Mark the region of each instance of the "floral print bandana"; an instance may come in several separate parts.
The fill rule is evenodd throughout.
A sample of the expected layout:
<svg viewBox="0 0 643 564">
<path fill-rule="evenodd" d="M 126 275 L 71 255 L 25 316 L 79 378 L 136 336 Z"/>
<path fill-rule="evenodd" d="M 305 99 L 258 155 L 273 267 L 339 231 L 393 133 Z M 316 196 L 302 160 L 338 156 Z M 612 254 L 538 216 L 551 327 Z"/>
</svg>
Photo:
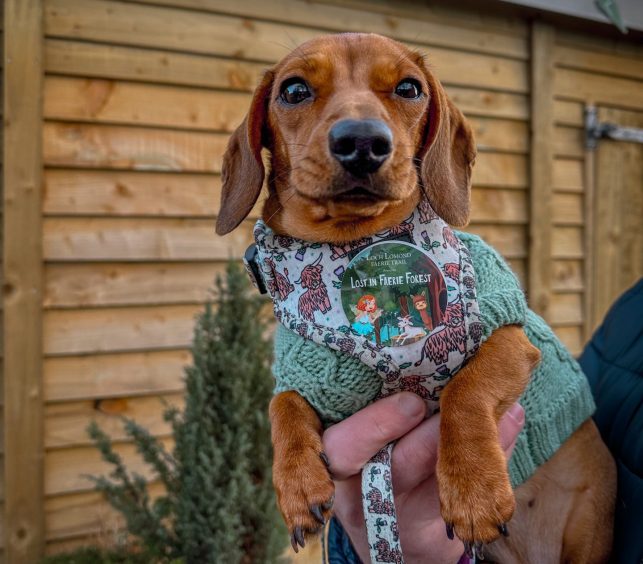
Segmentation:
<svg viewBox="0 0 643 564">
<path fill-rule="evenodd" d="M 476 297 L 475 274 L 469 252 L 445 222 L 435 213 L 425 199 L 411 215 L 400 224 L 374 235 L 344 244 L 314 243 L 276 234 L 260 219 L 253 230 L 256 245 L 246 257 L 246 266 L 253 282 L 271 296 L 276 318 L 287 328 L 316 343 L 358 358 L 383 377 L 380 398 L 401 391 L 413 391 L 427 402 L 429 415 L 437 411 L 440 391 L 481 344 L 483 329 Z M 361 475 L 364 509 L 372 562 L 403 562 L 391 486 L 391 463 L 392 445 L 388 445 L 365 466 Z"/>
</svg>

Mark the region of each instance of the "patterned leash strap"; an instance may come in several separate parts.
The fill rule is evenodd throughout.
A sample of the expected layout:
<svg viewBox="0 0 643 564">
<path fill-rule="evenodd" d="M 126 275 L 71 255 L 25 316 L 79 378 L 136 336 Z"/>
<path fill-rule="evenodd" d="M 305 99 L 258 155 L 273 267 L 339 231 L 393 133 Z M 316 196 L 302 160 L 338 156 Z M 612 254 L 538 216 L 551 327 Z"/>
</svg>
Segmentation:
<svg viewBox="0 0 643 564">
<path fill-rule="evenodd" d="M 382 562 L 400 564 L 404 562 L 401 546 L 393 495 L 391 466 L 393 443 L 390 443 L 376 454 L 364 467 L 362 473 L 362 492 L 363 508 L 371 559 L 372 563 Z"/>
<path fill-rule="evenodd" d="M 404 563 L 394 502 L 391 470 L 392 454 L 394 443 L 390 443 L 382 449 L 364 466 L 362 473 L 362 491 L 363 509 L 367 532 L 367 536 L 370 552 L 371 563 L 391 563 L 400 564 Z M 463 555 L 457 564 L 476 564 L 476 558 L 470 559 Z"/>
<path fill-rule="evenodd" d="M 322 554 L 322 564 L 329 564 L 328 547 L 328 539 L 330 519 L 323 526 L 319 536 L 321 544 Z"/>
</svg>

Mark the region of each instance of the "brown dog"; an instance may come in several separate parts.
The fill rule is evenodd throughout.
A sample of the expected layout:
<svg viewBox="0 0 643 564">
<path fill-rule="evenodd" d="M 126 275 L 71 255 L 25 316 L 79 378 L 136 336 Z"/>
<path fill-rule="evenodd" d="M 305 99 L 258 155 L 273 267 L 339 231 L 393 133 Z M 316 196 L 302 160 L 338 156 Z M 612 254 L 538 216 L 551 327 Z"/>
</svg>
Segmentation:
<svg viewBox="0 0 643 564">
<path fill-rule="evenodd" d="M 217 223 L 218 234 L 230 233 L 249 213 L 261 192 L 265 174 L 260 151 L 265 147 L 270 151 L 269 193 L 263 209 L 263 220 L 276 232 L 311 241 L 342 243 L 350 242 L 398 224 L 415 209 L 424 191 L 436 212 L 451 225 L 462 226 L 468 222 L 471 172 L 476 153 L 471 129 L 420 55 L 385 37 L 365 34 L 345 34 L 323 37 L 304 44 L 266 73 L 255 93 L 248 116 L 232 137 L 224 160 L 221 210 Z M 487 555 L 502 562 L 603 562 L 611 550 L 615 478 L 614 464 L 593 423 L 588 420 L 532 478 L 513 492 L 509 481 L 505 458 L 498 442 L 497 421 L 520 396 L 539 357 L 520 327 L 509 326 L 496 330 L 446 388 L 441 395 L 441 433 L 437 471 L 442 515 L 465 543 L 496 541 L 503 524 L 511 519 L 511 536 L 488 546 Z M 296 391 L 276 395 L 270 407 L 274 448 L 274 482 L 281 511 L 296 543 L 303 545 L 303 535 L 319 529 L 319 520 L 328 516 L 334 487 L 322 458 L 321 422 L 312 408 Z M 355 163 L 343 146 L 338 124 L 351 119 L 373 129 L 369 158 Z"/>
</svg>

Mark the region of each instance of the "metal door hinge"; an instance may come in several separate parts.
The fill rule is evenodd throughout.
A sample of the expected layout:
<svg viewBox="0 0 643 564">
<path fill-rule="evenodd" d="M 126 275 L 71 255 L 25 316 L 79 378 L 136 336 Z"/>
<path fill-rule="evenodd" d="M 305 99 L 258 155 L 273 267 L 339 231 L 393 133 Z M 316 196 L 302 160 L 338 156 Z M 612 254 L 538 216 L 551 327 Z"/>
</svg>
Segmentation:
<svg viewBox="0 0 643 564">
<path fill-rule="evenodd" d="M 588 105 L 585 109 L 585 142 L 586 148 L 592 150 L 596 148 L 600 139 L 607 138 L 614 140 L 639 143 L 643 143 L 643 129 L 639 128 L 621 126 L 610 122 L 599 122 L 597 107 Z"/>
</svg>

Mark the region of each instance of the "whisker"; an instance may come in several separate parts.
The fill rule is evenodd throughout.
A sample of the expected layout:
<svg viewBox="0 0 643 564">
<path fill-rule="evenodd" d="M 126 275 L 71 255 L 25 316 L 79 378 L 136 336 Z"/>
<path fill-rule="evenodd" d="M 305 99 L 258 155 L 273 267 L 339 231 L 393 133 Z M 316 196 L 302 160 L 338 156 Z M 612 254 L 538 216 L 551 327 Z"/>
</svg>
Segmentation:
<svg viewBox="0 0 643 564">
<path fill-rule="evenodd" d="M 301 53 L 299 56 L 303 61 L 307 69 L 312 72 L 314 70 L 307 53 Z"/>
<path fill-rule="evenodd" d="M 300 165 L 301 161 L 302 160 L 298 161 L 297 165 L 284 171 L 278 175 L 269 177 L 269 181 L 275 182 L 281 180 L 292 172 L 296 171 L 297 170 L 305 170 L 303 166 Z"/>
<path fill-rule="evenodd" d="M 266 41 L 266 43 L 274 45 L 281 47 L 287 51 L 291 51 L 293 47 L 279 41 L 273 40 L 268 40 L 270 41 Z"/>
<path fill-rule="evenodd" d="M 397 59 L 394 64 L 394 67 L 395 71 L 399 71 L 400 67 L 406 58 L 407 60 L 409 56 L 405 53 L 401 53 L 399 57 Z"/>
<path fill-rule="evenodd" d="M 272 181 L 278 181 L 290 174 L 291 172 L 300 168 L 302 167 L 293 167 L 295 168 L 285 170 L 279 174 L 274 176 L 271 176 L 270 179 Z"/>
<path fill-rule="evenodd" d="M 285 33 L 287 37 L 291 43 L 292 44 L 290 50 L 296 49 L 299 45 L 293 36 L 292 36 L 288 30 L 285 30 Z"/>
<path fill-rule="evenodd" d="M 265 222 L 266 223 L 267 223 L 279 212 L 283 209 L 283 206 L 287 204 L 292 197 L 296 194 L 296 191 L 293 187 L 292 192 L 292 193 L 286 200 L 282 205 L 281 201 L 280 201 L 277 209 L 270 216 Z"/>
</svg>

